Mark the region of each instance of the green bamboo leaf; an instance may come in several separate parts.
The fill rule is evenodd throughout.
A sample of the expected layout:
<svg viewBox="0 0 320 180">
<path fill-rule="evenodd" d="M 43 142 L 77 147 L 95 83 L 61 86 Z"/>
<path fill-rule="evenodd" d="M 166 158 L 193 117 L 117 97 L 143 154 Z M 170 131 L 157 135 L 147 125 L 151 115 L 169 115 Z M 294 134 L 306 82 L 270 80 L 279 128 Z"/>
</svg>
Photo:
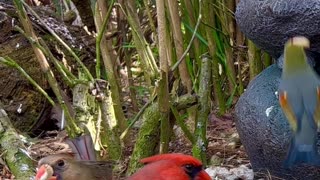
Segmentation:
<svg viewBox="0 0 320 180">
<path fill-rule="evenodd" d="M 197 31 L 196 36 L 200 41 L 201 42 L 207 46 L 208 46 L 208 42 L 201 36 L 201 33 L 200 35 Z M 183 25 L 191 32 L 194 33 L 194 29 L 187 23 L 183 21 L 182 20 Z"/>
<path fill-rule="evenodd" d="M 15 5 L 16 3 L 16 8 L 17 8 L 23 19 L 24 18 L 25 19 L 26 18 L 25 13 L 25 11 L 23 7 L 23 2 L 22 4 L 21 0 L 14 0 Z"/>
</svg>

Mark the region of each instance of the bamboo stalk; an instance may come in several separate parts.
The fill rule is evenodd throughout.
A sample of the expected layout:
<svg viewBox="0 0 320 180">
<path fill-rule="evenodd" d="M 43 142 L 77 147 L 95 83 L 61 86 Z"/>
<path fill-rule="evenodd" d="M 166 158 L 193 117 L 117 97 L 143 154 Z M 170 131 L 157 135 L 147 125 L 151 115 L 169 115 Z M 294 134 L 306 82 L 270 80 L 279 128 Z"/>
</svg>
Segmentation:
<svg viewBox="0 0 320 180">
<path fill-rule="evenodd" d="M 145 10 L 147 14 L 151 30 L 155 35 L 157 34 L 157 30 L 155 26 L 151 12 L 152 12 L 150 8 L 150 1 L 148 0 L 143 0 L 144 2 L 145 8 L 146 8 Z M 158 43 L 158 40 L 156 35 L 155 38 L 155 43 Z"/>
<path fill-rule="evenodd" d="M 157 77 L 158 77 L 159 71 L 154 57 L 152 53 L 151 49 L 146 40 L 143 34 L 140 24 L 139 19 L 136 12 L 137 12 L 134 0 L 126 0 L 122 6 L 126 8 L 125 9 L 127 19 L 132 29 L 132 34 L 136 49 L 141 59 L 141 63 L 144 70 L 145 78 L 150 88 L 150 92 L 154 91 L 153 90 L 152 88 L 152 84 Z"/>
<path fill-rule="evenodd" d="M 227 59 L 228 72 L 229 90 L 231 92 L 233 91 L 236 85 L 236 80 L 234 58 L 234 53 L 232 47 L 234 46 L 235 32 L 235 20 L 232 13 L 235 11 L 235 1 L 233 0 L 224 0 L 226 8 L 225 7 L 224 11 L 226 18 L 227 30 L 228 38 L 227 36 L 227 41 L 228 41 L 225 46 L 226 55 Z"/>
<path fill-rule="evenodd" d="M 183 56 L 184 49 L 183 51 L 183 36 L 181 30 L 181 20 L 179 14 L 178 3 L 177 1 L 167 0 L 168 7 L 170 12 L 171 23 L 173 31 L 173 38 L 175 46 L 176 55 L 177 59 L 181 59 L 179 58 Z M 183 58 L 182 62 L 178 65 L 180 77 L 182 82 L 182 84 L 189 94 L 192 90 L 192 84 L 185 60 Z"/>
<path fill-rule="evenodd" d="M 255 44 L 250 40 L 248 40 L 248 55 L 250 76 L 250 80 L 251 80 L 262 71 L 262 67 L 261 52 L 259 48 L 257 48 Z"/>
<path fill-rule="evenodd" d="M 166 29 L 166 25 L 165 8 L 165 2 L 162 0 L 158 0 L 156 1 L 157 7 L 157 12 L 158 30 L 159 50 L 160 72 L 160 78 L 157 89 L 159 109 L 161 117 L 160 119 L 161 124 L 160 129 L 161 127 L 160 142 L 160 153 L 164 153 L 168 152 L 170 135 L 171 129 L 170 131 L 169 114 L 169 101 L 168 76 L 169 68 L 168 63 L 168 59 L 166 45 L 168 41 L 167 39 L 168 37 Z"/>
<path fill-rule="evenodd" d="M 244 46 L 245 39 L 243 34 L 240 30 L 238 26 L 236 28 L 236 46 L 238 49 L 236 54 L 237 70 L 237 77 L 238 91 L 238 95 L 240 95 L 244 92 L 244 88 L 242 78 L 242 73 L 241 65 L 243 61 L 244 63 L 244 55 L 241 53 L 243 52 L 242 49 L 239 48 Z M 236 0 L 236 4 L 240 3 L 239 2 L 239 0 Z"/>
<path fill-rule="evenodd" d="M 186 39 L 190 40 L 191 39 L 192 39 L 192 47 L 189 52 L 189 56 L 191 60 L 195 62 L 192 67 L 193 69 L 193 71 L 191 71 L 190 76 L 193 76 L 192 81 L 195 81 L 195 75 L 200 67 L 199 67 L 196 65 L 201 63 L 199 63 L 200 61 L 201 49 L 201 44 L 198 38 L 194 38 L 193 40 L 191 36 L 192 32 L 188 31 L 186 31 Z M 195 10 L 195 9 L 199 7 L 199 6 L 198 2 L 192 2 L 192 0 L 182 0 L 181 2 L 184 8 L 184 13 L 185 18 L 189 24 L 191 28 L 196 29 L 197 29 L 196 26 L 197 22 L 196 15 L 199 15 L 198 20 L 201 19 L 201 14 Z M 197 87 L 196 83 L 193 83 L 193 88 L 197 89 Z M 187 29 L 186 25 L 185 24 L 184 28 Z M 201 30 L 196 30 L 199 31 Z"/>
<path fill-rule="evenodd" d="M 119 86 L 118 83 L 115 73 L 116 73 L 114 63 L 115 56 L 114 58 L 110 52 L 111 52 L 112 46 L 111 42 L 106 40 L 105 33 L 102 33 L 103 27 L 103 22 L 107 16 L 108 10 L 106 2 L 102 0 L 98 0 L 96 6 L 95 18 L 95 22 L 98 33 L 100 33 L 104 34 L 103 38 L 101 38 L 101 42 L 100 46 L 102 59 L 104 64 L 105 69 L 106 69 L 108 81 L 110 85 L 111 90 L 110 88 L 113 104 L 114 110 L 116 115 L 115 118 L 111 121 L 115 121 L 121 132 L 125 130 L 127 126 L 126 119 L 123 112 L 121 103 Z M 100 54 L 97 54 L 97 56 L 100 56 Z"/>
<path fill-rule="evenodd" d="M 222 88 L 221 81 L 219 73 L 219 65 L 218 60 L 216 56 L 216 44 L 214 40 L 212 35 L 214 30 L 209 27 L 205 27 L 206 32 L 206 36 L 208 41 L 209 55 L 213 58 L 212 65 L 212 71 L 214 94 L 214 99 L 215 99 L 217 104 L 218 104 L 220 114 L 224 114 L 226 110 L 224 92 L 223 94 Z M 202 4 L 204 10 L 203 11 L 204 18 L 203 18 L 205 23 L 214 25 L 215 23 L 215 18 L 213 13 L 210 9 L 210 5 L 211 1 L 209 0 L 204 0 Z"/>
<path fill-rule="evenodd" d="M 198 113 L 197 117 L 198 117 L 195 129 L 195 144 L 193 144 L 193 155 L 198 158 L 202 161 L 205 166 L 206 164 L 206 155 L 205 150 L 207 146 L 206 132 L 207 126 L 207 121 L 211 107 L 210 106 L 211 98 L 210 100 L 211 90 L 211 77 L 212 79 L 211 71 L 212 73 L 211 59 L 207 57 L 203 57 L 202 59 L 201 72 L 199 77 L 200 81 L 199 85 L 199 102 L 200 102 L 197 113 Z"/>
<path fill-rule="evenodd" d="M 264 68 L 266 68 L 272 64 L 272 57 L 271 57 L 269 53 L 268 55 L 268 53 L 264 51 L 263 54 L 263 60 Z"/>
<path fill-rule="evenodd" d="M 101 122 L 103 129 L 101 132 L 101 138 L 104 145 L 106 145 L 108 151 L 108 155 L 110 159 L 115 160 L 120 160 L 122 153 L 121 144 L 117 129 L 113 124 L 116 117 L 113 105 L 113 101 L 110 94 L 110 92 L 107 88 L 105 89 L 101 89 L 102 93 L 100 97 L 102 97 L 100 103 L 99 101 L 99 106 L 101 109 L 101 117 L 102 121 Z"/>
</svg>

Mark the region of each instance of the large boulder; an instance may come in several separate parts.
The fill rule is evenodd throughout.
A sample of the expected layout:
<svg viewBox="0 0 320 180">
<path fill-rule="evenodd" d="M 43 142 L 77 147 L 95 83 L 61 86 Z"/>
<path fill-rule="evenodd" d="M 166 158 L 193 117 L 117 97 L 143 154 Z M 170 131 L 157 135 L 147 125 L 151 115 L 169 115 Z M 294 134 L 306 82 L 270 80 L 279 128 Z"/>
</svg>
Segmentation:
<svg viewBox="0 0 320 180">
<path fill-rule="evenodd" d="M 256 44 L 263 49 L 270 53 L 274 58 L 278 58 L 282 53 L 284 45 L 288 38 L 299 35 L 305 36 L 310 39 L 311 43 L 310 51 L 313 55 L 318 57 L 320 52 L 320 0 L 240 0 L 235 14 L 237 22 L 244 34 Z"/>
<path fill-rule="evenodd" d="M 281 76 L 281 69 L 276 65 L 272 65 L 259 74 L 255 79 L 251 81 L 246 91 L 240 98 L 236 106 L 236 126 L 243 144 L 248 155 L 254 171 L 262 171 L 268 174 L 269 173 L 274 176 L 287 179 L 320 179 L 320 168 L 309 166 L 301 166 L 301 165 L 291 169 L 286 169 L 282 167 L 287 152 L 292 134 L 291 133 L 289 125 L 279 105 L 278 100 L 277 91 Z"/>
</svg>

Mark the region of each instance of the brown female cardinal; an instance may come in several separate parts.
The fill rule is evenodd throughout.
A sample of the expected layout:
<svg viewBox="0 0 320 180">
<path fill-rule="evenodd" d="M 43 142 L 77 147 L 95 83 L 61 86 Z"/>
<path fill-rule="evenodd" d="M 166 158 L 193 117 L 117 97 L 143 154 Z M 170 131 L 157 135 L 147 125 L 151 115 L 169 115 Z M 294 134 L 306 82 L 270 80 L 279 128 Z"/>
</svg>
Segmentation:
<svg viewBox="0 0 320 180">
<path fill-rule="evenodd" d="M 71 148 L 73 152 L 73 154 L 66 153 L 50 155 L 41 159 L 38 163 L 38 169 L 35 180 L 112 180 L 112 170 L 113 162 L 109 161 L 96 161 L 91 137 L 86 135 L 73 139 L 68 139 L 67 142 Z"/>
<path fill-rule="evenodd" d="M 73 155 L 69 154 L 54 154 L 56 155 L 51 155 L 41 159 L 39 162 L 39 166 L 36 177 L 36 180 L 112 180 L 112 162 L 104 161 L 90 161 L 82 160 L 80 161 L 75 159 Z"/>
<path fill-rule="evenodd" d="M 173 153 L 171 154 L 162 154 L 142 159 L 141 162 L 147 165 L 128 178 L 128 180 L 186 180 L 211 180 L 210 176 L 204 171 L 201 161 L 191 156 L 182 154 Z"/>
</svg>

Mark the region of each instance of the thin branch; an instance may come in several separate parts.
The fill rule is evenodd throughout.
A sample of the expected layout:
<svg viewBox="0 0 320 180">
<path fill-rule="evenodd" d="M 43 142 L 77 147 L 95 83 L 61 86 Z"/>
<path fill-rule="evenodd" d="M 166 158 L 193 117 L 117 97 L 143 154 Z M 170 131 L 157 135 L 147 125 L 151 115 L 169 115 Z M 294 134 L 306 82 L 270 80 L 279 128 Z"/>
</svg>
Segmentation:
<svg viewBox="0 0 320 180">
<path fill-rule="evenodd" d="M 37 13 L 28 5 L 23 1 L 21 1 L 28 9 L 38 20 L 59 42 L 63 45 L 66 49 L 75 59 L 80 66 L 82 68 L 89 79 L 90 81 L 94 81 L 94 79 L 90 72 L 73 50 L 54 32 L 43 20 L 41 17 L 39 17 Z"/>
<path fill-rule="evenodd" d="M 37 82 L 32 79 L 27 72 L 25 72 L 23 68 L 12 59 L 9 57 L 0 57 L 0 62 L 4 64 L 9 67 L 11 67 L 17 69 L 37 90 L 46 97 L 52 106 L 56 105 L 55 104 L 51 97 L 37 84 Z"/>
<path fill-rule="evenodd" d="M 201 7 L 203 6 L 199 6 L 199 14 L 197 22 L 193 33 L 189 43 L 185 51 L 178 61 L 169 69 L 172 71 L 174 71 L 179 65 L 185 57 L 189 51 L 196 36 L 196 33 L 200 24 L 202 18 L 202 14 L 201 14 L 202 9 Z M 199 0 L 199 4 L 201 4 L 201 0 Z"/>
</svg>

